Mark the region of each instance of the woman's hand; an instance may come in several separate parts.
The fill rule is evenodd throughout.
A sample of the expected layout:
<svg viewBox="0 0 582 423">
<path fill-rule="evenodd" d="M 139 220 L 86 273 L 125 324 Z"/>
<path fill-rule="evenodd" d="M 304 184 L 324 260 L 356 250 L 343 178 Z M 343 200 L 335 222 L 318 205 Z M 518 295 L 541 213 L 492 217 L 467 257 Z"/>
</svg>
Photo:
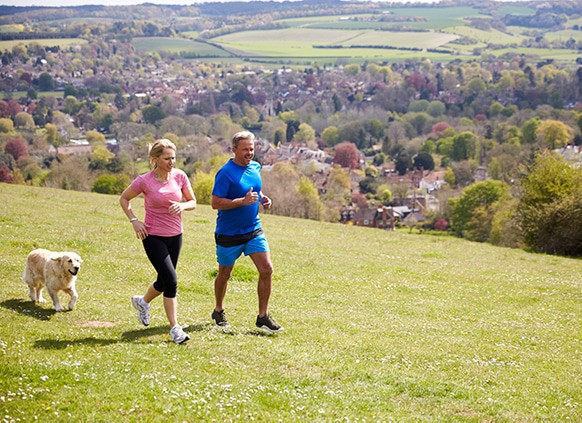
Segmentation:
<svg viewBox="0 0 582 423">
<path fill-rule="evenodd" d="M 138 220 L 134 220 L 136 221 L 131 222 L 133 226 L 135 232 L 138 239 L 143 240 L 148 236 L 147 229 L 144 223 Z"/>
<path fill-rule="evenodd" d="M 171 201 L 170 199 L 170 203 L 171 203 L 168 210 L 171 215 L 176 215 L 181 214 L 181 213 L 183 210 L 182 204 L 181 202 Z"/>
</svg>

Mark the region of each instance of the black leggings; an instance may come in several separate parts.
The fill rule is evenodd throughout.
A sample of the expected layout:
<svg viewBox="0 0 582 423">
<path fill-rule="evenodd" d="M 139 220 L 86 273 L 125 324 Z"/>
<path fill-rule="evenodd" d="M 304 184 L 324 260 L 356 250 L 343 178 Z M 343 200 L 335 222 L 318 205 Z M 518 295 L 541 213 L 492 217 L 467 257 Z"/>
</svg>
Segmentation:
<svg viewBox="0 0 582 423">
<path fill-rule="evenodd" d="M 148 235 L 143 241 L 144 248 L 149 259 L 157 272 L 157 279 L 152 286 L 158 291 L 163 292 L 163 297 L 172 298 L 176 297 L 177 289 L 177 277 L 176 268 L 182 244 L 182 234 L 171 237 L 165 237 L 152 235 Z"/>
</svg>

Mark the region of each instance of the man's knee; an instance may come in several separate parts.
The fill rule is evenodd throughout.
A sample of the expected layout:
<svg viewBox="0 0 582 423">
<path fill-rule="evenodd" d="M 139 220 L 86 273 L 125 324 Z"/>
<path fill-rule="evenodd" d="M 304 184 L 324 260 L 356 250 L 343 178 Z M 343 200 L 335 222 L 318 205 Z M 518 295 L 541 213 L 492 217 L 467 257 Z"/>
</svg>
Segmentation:
<svg viewBox="0 0 582 423">
<path fill-rule="evenodd" d="M 225 266 L 219 265 L 219 267 L 217 275 L 217 279 L 222 280 L 228 280 L 231 276 L 233 268 L 233 266 Z"/>
<path fill-rule="evenodd" d="M 273 266 L 271 262 L 266 262 L 268 263 L 262 263 L 256 267 L 258 271 L 261 276 L 271 276 L 273 272 Z"/>
</svg>

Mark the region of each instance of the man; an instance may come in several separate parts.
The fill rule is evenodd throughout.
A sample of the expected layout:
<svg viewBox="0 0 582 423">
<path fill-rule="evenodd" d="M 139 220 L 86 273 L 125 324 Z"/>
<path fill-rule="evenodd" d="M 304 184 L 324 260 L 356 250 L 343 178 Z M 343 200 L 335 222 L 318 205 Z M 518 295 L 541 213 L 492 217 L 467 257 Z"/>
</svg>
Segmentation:
<svg viewBox="0 0 582 423">
<path fill-rule="evenodd" d="M 235 134 L 232 139 L 232 149 L 234 156 L 217 173 L 212 193 L 212 208 L 218 210 L 215 235 L 217 258 L 219 264 L 218 273 L 215 280 L 215 308 L 211 317 L 217 326 L 228 326 L 224 310 L 223 301 L 226 293 L 228 281 L 231 275 L 235 262 L 242 254 L 250 256 L 259 273 L 258 290 L 259 311 L 255 325 L 272 333 L 284 330 L 268 313 L 268 303 L 271 291 L 273 266 L 270 257 L 269 245 L 263 232 L 259 215 L 259 202 L 266 209 L 271 208 L 271 199 L 262 193 L 262 182 L 260 174 L 261 165 L 254 160 L 254 135 L 246 130 Z"/>
</svg>

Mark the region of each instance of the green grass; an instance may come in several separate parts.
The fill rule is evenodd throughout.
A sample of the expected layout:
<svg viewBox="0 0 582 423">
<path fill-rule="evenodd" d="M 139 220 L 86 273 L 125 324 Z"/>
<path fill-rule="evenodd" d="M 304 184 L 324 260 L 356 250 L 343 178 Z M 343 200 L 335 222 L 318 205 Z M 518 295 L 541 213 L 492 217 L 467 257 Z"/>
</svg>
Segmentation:
<svg viewBox="0 0 582 423">
<path fill-rule="evenodd" d="M 38 91 L 37 93 L 37 97 L 39 98 L 48 97 L 63 98 L 64 92 L 65 91 Z M 27 96 L 27 92 L 23 91 L 16 91 L 14 92 L 8 93 L 4 92 L 4 96 L 7 97 L 8 95 L 12 98 L 17 99 Z"/>
<path fill-rule="evenodd" d="M 206 56 L 219 57 L 228 56 L 228 53 L 220 49 L 208 44 L 187 39 L 160 37 L 137 37 L 132 41 L 132 45 L 138 50 L 149 52 L 158 51 L 166 51 L 172 53 L 177 53 L 186 52 L 193 53 L 200 56 Z"/>
<path fill-rule="evenodd" d="M 267 31 L 249 31 L 230 34 L 216 38 L 212 41 L 240 55 L 270 58 L 308 59 L 313 60 L 326 59 L 334 59 L 339 57 L 381 61 L 386 60 L 402 60 L 413 57 L 418 58 L 425 57 L 433 59 L 447 60 L 448 55 L 400 50 L 370 48 L 328 49 L 314 48 L 314 45 L 324 45 L 328 46 L 339 45 L 347 46 L 356 45 L 370 45 L 403 47 L 412 46 L 419 48 L 435 48 L 452 40 L 457 37 L 449 34 L 431 33 L 402 33 L 360 30 L 356 31 L 348 30 L 315 29 L 309 28 L 287 28 L 287 29 Z"/>
<path fill-rule="evenodd" d="M 213 239 L 215 212 L 206 205 L 184 214 L 185 236 L 179 267 L 179 316 L 192 340 L 181 346 L 171 344 L 160 300 L 153 303 L 151 327 L 140 327 L 128 298 L 143 291 L 153 277 L 152 269 L 115 196 L 0 184 L 0 401 L 0 411 L 6 421 L 242 421 L 499 421 L 581 421 L 581 289 L 582 261 L 494 247 L 445 236 L 419 235 L 264 215 L 263 222 L 270 243 L 275 268 L 271 312 L 285 327 L 285 333 L 265 337 L 252 327 L 256 311 L 256 274 L 249 258 L 239 260 L 225 300 L 231 329 L 217 331 L 209 321 L 213 303 L 213 277 L 216 268 Z M 32 305 L 21 277 L 26 256 L 34 247 L 76 251 L 85 259 L 77 281 L 80 298 L 75 311 L 54 314 L 49 304 Z M 143 215 L 140 199 L 133 201 L 138 217 Z"/>
</svg>

